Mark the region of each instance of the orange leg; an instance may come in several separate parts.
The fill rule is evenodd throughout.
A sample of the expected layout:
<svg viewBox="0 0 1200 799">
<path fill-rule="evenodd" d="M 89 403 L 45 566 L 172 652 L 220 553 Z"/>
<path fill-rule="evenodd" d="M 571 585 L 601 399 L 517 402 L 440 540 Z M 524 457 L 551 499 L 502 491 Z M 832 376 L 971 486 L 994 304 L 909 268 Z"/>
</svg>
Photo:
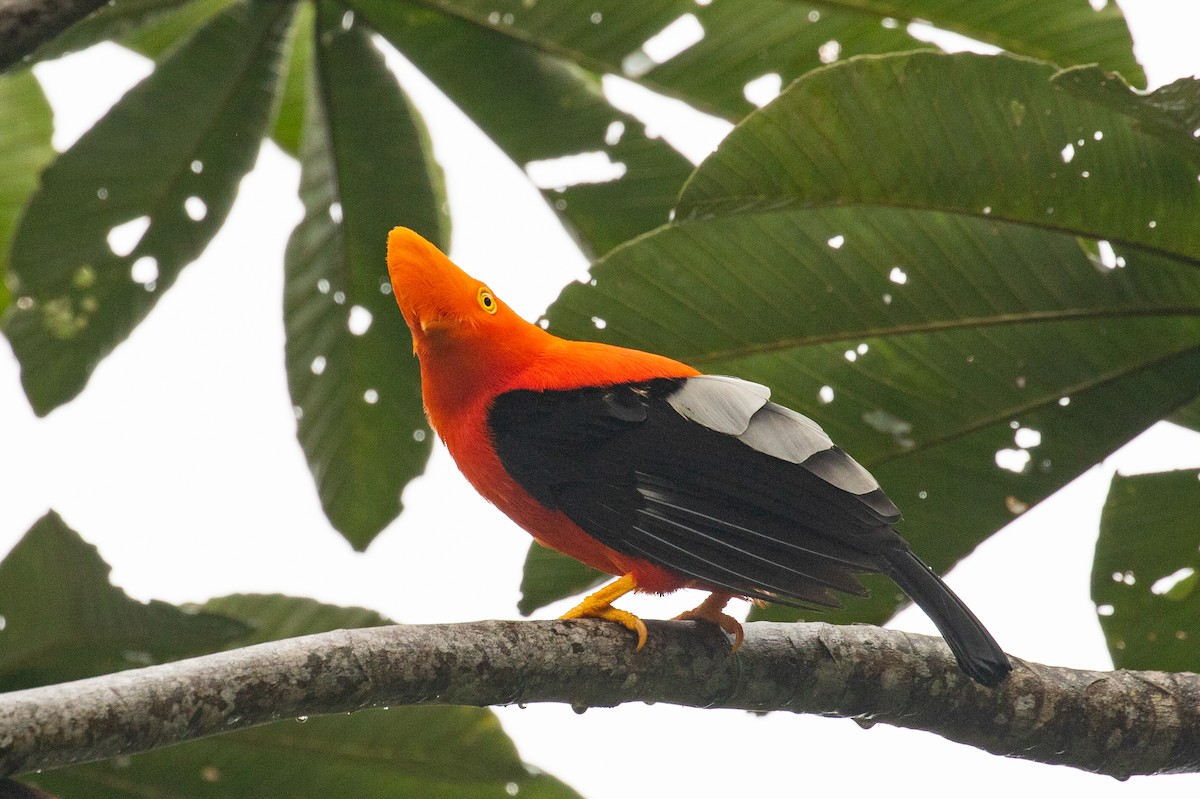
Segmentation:
<svg viewBox="0 0 1200 799">
<path fill-rule="evenodd" d="M 705 621 L 716 625 L 727 634 L 733 636 L 734 640 L 731 651 L 736 652 L 743 642 L 744 634 L 742 625 L 734 618 L 723 612 L 725 607 L 732 597 L 729 593 L 713 592 L 696 608 L 676 616 L 674 620 L 692 620 Z"/>
<path fill-rule="evenodd" d="M 645 645 L 647 638 L 647 629 L 645 623 L 632 613 L 612 607 L 611 603 L 622 596 L 638 588 L 637 582 L 632 574 L 626 574 L 590 595 L 576 606 L 559 618 L 563 619 L 594 618 L 607 619 L 621 624 L 636 634 L 638 639 L 636 649 L 640 650 Z"/>
</svg>

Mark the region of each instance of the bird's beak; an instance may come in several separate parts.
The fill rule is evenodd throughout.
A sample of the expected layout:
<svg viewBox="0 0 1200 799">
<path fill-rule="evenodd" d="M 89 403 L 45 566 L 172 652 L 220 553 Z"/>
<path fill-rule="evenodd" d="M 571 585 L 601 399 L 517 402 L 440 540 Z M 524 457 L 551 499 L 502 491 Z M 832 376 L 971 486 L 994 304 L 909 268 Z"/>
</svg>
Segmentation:
<svg viewBox="0 0 1200 799">
<path fill-rule="evenodd" d="M 426 336 L 453 329 L 461 322 L 463 315 L 455 303 L 462 297 L 469 297 L 472 304 L 476 295 L 478 283 L 467 275 L 434 245 L 417 233 L 405 227 L 396 227 L 389 233 L 387 252 L 388 270 L 394 296 L 414 338 L 414 352 Z"/>
</svg>

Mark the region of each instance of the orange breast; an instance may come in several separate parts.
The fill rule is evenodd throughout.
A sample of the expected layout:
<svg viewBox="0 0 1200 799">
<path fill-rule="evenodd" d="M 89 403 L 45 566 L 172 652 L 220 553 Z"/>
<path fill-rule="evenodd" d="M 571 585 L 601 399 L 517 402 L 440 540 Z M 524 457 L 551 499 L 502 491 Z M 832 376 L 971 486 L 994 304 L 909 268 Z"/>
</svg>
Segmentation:
<svg viewBox="0 0 1200 799">
<path fill-rule="evenodd" d="M 455 408 L 453 413 L 438 414 L 437 402 L 427 405 L 431 421 L 466 478 L 477 491 L 541 543 L 598 570 L 615 575 L 633 573 L 641 589 L 662 594 L 690 585 L 689 579 L 641 559 L 622 555 L 591 537 L 564 514 L 539 503 L 508 475 L 496 453 L 486 418 L 493 398 L 509 388 L 552 390 L 698 374 L 693 368 L 657 355 L 590 344 L 563 342 L 572 346 L 541 359 L 511 381 L 516 384 Z"/>
</svg>

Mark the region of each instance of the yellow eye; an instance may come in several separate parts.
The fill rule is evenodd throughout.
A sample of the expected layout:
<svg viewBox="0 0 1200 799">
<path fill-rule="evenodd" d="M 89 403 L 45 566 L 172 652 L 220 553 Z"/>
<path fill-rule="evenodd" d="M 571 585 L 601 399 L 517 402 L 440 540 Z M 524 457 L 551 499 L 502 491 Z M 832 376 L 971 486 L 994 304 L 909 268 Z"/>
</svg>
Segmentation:
<svg viewBox="0 0 1200 799">
<path fill-rule="evenodd" d="M 497 300 L 487 287 L 480 287 L 477 296 L 477 301 L 481 308 L 489 314 L 495 314 L 498 307 Z"/>
</svg>

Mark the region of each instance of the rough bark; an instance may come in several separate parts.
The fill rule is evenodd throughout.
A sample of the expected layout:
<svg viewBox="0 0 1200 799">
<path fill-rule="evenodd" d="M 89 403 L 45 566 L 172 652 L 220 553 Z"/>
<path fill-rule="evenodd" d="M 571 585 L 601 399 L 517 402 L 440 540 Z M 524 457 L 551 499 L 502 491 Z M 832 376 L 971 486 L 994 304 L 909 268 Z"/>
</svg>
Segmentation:
<svg viewBox="0 0 1200 799">
<path fill-rule="evenodd" d="M 557 701 L 578 706 L 611 706 L 631 701 L 832 715 L 926 730 L 998 754 L 1069 766 L 1123 778 L 1135 774 L 1200 771 L 1200 676 L 1193 674 L 1082 671 L 1016 661 L 1014 673 L 996 689 L 983 688 L 962 675 L 941 639 L 863 626 L 758 623 L 747 625 L 745 644 L 732 657 L 725 637 L 706 624 L 651 622 L 648 646 L 636 653 L 625 629 L 601 622 L 492 622 L 450 625 L 380 627 L 308 636 L 80 681 L 0 695 L 0 774 L 18 773 L 102 759 L 297 716 L 410 704 L 490 705 Z"/>
<path fill-rule="evenodd" d="M 37 48 L 105 4 L 106 0 L 0 0 L 0 71 L 4 70 L 30 54 Z"/>
</svg>

